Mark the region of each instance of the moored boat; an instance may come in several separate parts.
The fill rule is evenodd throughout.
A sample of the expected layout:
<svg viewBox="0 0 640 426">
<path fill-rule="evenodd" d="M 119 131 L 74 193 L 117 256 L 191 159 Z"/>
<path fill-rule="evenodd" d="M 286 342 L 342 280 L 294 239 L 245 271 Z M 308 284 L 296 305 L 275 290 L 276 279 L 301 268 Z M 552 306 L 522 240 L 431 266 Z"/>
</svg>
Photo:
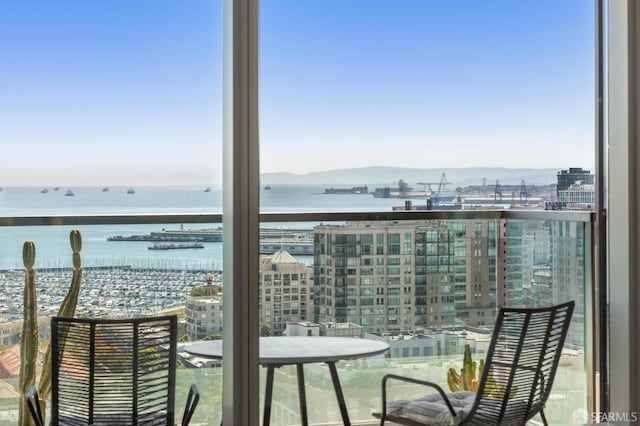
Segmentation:
<svg viewBox="0 0 640 426">
<path fill-rule="evenodd" d="M 171 243 L 167 244 L 157 243 L 147 248 L 150 250 L 160 250 L 183 249 L 200 249 L 205 247 L 202 243 Z"/>
</svg>

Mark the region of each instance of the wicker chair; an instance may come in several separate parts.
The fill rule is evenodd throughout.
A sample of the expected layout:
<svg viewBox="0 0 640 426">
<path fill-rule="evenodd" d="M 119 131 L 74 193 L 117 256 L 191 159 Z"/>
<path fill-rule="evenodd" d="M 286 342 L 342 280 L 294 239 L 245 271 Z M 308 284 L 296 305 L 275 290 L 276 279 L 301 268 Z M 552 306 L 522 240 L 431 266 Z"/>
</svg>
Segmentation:
<svg viewBox="0 0 640 426">
<path fill-rule="evenodd" d="M 526 309 L 502 309 L 498 315 L 482 376 L 476 393 L 465 391 L 445 393 L 439 385 L 431 382 L 390 374 L 384 376 L 382 382 L 382 413 L 372 414 L 381 419 L 381 426 L 387 420 L 398 423 L 412 425 L 448 425 L 453 424 L 476 425 L 523 425 L 538 413 L 547 426 L 543 408 L 549 396 L 574 307 L 574 301 L 548 308 Z M 394 401 L 387 404 L 387 383 L 392 379 L 431 387 L 438 391 L 419 399 Z"/>
<path fill-rule="evenodd" d="M 52 370 L 51 425 L 174 425 L 177 346 L 177 317 L 169 316 L 126 319 L 75 319 L 55 317 L 51 319 L 52 337 Z M 183 426 L 187 426 L 200 399 L 196 385 L 191 385 L 182 421 Z M 27 398 L 32 417 L 38 426 L 43 424 L 37 400 L 37 392 L 33 388 Z"/>
</svg>

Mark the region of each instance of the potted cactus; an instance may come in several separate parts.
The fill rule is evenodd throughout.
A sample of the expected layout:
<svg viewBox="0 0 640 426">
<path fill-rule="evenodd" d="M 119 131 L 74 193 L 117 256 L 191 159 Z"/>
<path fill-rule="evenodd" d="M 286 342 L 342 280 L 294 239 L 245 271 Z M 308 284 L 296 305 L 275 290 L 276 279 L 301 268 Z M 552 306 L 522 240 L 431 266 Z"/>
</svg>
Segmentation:
<svg viewBox="0 0 640 426">
<path fill-rule="evenodd" d="M 480 360 L 478 367 L 476 369 L 476 362 L 472 361 L 470 344 L 466 344 L 464 353 L 463 364 L 459 374 L 454 368 L 450 368 L 447 372 L 447 380 L 450 390 L 454 392 L 462 390 L 476 392 L 478 391 L 479 383 L 482 376 L 485 364 L 484 360 Z M 484 389 L 484 395 L 492 396 L 500 399 L 505 395 L 505 390 L 504 386 L 498 384 L 494 378 L 491 370 L 489 370 Z M 518 390 L 518 386 L 513 386 L 509 394 L 509 398 L 514 397 Z"/>
<path fill-rule="evenodd" d="M 459 374 L 454 368 L 450 368 L 447 373 L 447 382 L 449 387 L 452 392 L 461 391 L 461 390 L 477 392 L 479 383 L 479 379 L 482 375 L 484 367 L 484 360 L 480 360 L 479 367 L 477 368 L 476 362 L 472 361 L 471 348 L 469 344 L 466 344 L 464 352 L 463 365 Z"/>
<path fill-rule="evenodd" d="M 21 345 L 21 362 L 19 382 L 20 393 L 19 412 L 19 426 L 29 426 L 33 424 L 26 403 L 26 395 L 30 388 L 35 385 L 36 367 L 38 344 L 37 305 L 35 283 L 35 244 L 31 241 L 26 241 L 23 247 L 23 261 L 26 273 L 25 278 L 24 301 L 24 318 Z M 62 317 L 74 317 L 79 294 L 82 272 L 80 253 L 82 245 L 81 233 L 77 230 L 73 230 L 69 233 L 73 259 L 73 273 L 70 287 L 58 311 L 57 316 Z M 51 390 L 51 345 L 50 342 L 45 353 L 43 366 L 38 386 L 38 391 L 42 413 L 45 415 L 46 402 L 49 397 Z"/>
</svg>

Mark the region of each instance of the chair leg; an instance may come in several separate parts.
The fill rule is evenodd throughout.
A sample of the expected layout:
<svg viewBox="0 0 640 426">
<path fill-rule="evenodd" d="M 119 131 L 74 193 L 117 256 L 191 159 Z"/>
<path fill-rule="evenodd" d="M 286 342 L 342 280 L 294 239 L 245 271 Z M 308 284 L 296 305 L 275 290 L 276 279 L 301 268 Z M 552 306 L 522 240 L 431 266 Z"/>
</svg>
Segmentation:
<svg viewBox="0 0 640 426">
<path fill-rule="evenodd" d="M 190 388 L 183 416 L 182 422 L 182 426 L 188 426 L 189 423 L 198 404 L 200 395 L 196 385 L 192 384 Z"/>
<path fill-rule="evenodd" d="M 540 415 L 543 422 L 544 426 L 548 426 L 548 423 L 546 417 L 545 417 L 543 409 L 540 410 Z"/>
<path fill-rule="evenodd" d="M 27 401 L 26 402 L 32 418 L 36 426 L 44 426 L 44 420 L 41 412 L 37 388 L 34 386 L 29 389 L 26 397 Z"/>
</svg>

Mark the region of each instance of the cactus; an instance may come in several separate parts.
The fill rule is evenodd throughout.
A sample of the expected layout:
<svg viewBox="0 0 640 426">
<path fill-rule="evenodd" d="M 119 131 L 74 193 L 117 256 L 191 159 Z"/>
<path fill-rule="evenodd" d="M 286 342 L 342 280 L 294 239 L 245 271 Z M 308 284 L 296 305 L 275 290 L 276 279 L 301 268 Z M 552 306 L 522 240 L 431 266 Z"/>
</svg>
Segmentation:
<svg viewBox="0 0 640 426">
<path fill-rule="evenodd" d="M 459 374 L 454 368 L 450 368 L 447 373 L 447 382 L 449 387 L 452 392 L 461 391 L 461 390 L 477 392 L 479 387 L 479 382 L 482 376 L 485 365 L 484 360 L 480 360 L 477 370 L 476 376 L 476 362 L 472 361 L 470 345 L 466 344 L 464 353 L 463 364 Z M 488 396 L 492 396 L 501 400 L 505 393 L 505 388 L 497 383 L 492 373 L 492 370 L 489 370 L 483 393 Z M 514 397 L 518 390 L 517 386 L 513 386 L 508 398 Z"/>
<path fill-rule="evenodd" d="M 463 390 L 477 392 L 479 383 L 479 379 L 482 375 L 484 367 L 484 360 L 481 360 L 477 369 L 478 373 L 476 377 L 476 362 L 472 361 L 470 344 L 466 344 L 464 353 L 463 364 L 459 374 L 454 368 L 450 368 L 447 373 L 447 382 L 451 391 L 453 392 Z"/>
<path fill-rule="evenodd" d="M 19 400 L 19 426 L 28 426 L 32 425 L 31 417 L 26 402 L 26 396 L 28 391 L 35 383 L 37 354 L 38 352 L 38 333 L 37 310 L 34 262 L 35 264 L 35 244 L 31 241 L 26 241 L 23 246 L 23 261 L 25 268 L 24 302 L 23 313 L 23 322 L 20 353 L 21 359 L 19 378 L 20 399 Z"/>
<path fill-rule="evenodd" d="M 35 271 L 33 267 L 35 256 L 35 245 L 29 240 L 25 245 L 23 251 L 23 259 L 27 273 L 25 281 L 25 289 L 23 334 L 21 346 L 21 357 L 20 388 L 22 395 L 20 401 L 20 426 L 31 425 L 30 415 L 24 402 L 26 393 L 35 383 L 35 364 L 37 356 L 38 336 L 35 285 Z M 80 253 L 82 245 L 81 233 L 77 230 L 72 230 L 70 234 L 70 244 L 72 249 L 73 263 L 73 273 L 70 287 L 58 311 L 57 316 L 62 317 L 74 317 L 80 290 L 82 271 Z M 43 366 L 38 386 L 39 401 L 43 417 L 45 416 L 46 402 L 51 392 L 51 343 L 49 343 L 45 353 Z M 28 314 L 34 316 L 32 321 L 27 322 Z M 64 342 L 64 334 L 59 337 Z M 32 336 L 35 340 L 31 341 Z"/>
<path fill-rule="evenodd" d="M 58 311 L 57 316 L 60 317 L 70 318 L 74 316 L 79 295 L 82 272 L 80 253 L 82 246 L 81 233 L 77 230 L 70 231 L 70 243 L 72 250 L 73 272 L 71 284 L 67 293 Z M 46 402 L 51 392 L 51 344 L 49 343 L 45 353 L 43 365 L 38 387 L 38 391 L 43 418 L 45 416 Z M 61 335 L 59 340 L 64 341 L 64 335 Z"/>
</svg>

